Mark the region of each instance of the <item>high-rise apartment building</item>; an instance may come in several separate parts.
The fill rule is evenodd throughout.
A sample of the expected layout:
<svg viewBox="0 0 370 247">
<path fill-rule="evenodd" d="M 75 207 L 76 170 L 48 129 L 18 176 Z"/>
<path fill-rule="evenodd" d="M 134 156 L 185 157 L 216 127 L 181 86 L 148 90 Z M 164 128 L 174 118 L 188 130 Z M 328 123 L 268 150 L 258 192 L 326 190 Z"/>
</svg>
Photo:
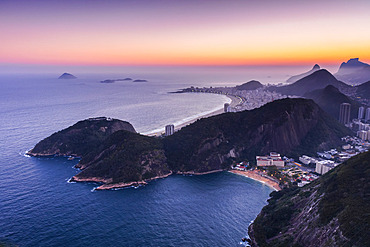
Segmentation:
<svg viewBox="0 0 370 247">
<path fill-rule="evenodd" d="M 165 127 L 165 136 L 169 136 L 173 134 L 174 134 L 174 125 L 168 125 L 166 126 Z"/>
<path fill-rule="evenodd" d="M 349 124 L 350 122 L 350 115 L 351 105 L 348 103 L 342 103 L 340 106 L 339 122 L 343 123 L 344 124 Z"/>
<path fill-rule="evenodd" d="M 359 120 L 364 118 L 364 114 L 365 110 L 363 106 L 361 106 L 360 108 L 359 106 L 358 117 Z"/>
</svg>

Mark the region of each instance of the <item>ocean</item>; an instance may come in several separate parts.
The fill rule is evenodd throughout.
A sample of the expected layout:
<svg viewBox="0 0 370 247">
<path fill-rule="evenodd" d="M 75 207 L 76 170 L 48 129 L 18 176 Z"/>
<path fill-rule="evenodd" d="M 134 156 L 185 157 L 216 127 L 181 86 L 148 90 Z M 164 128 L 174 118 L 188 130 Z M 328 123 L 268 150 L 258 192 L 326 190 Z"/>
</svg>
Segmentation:
<svg viewBox="0 0 370 247">
<path fill-rule="evenodd" d="M 246 236 L 248 226 L 266 203 L 272 189 L 260 183 L 247 178 L 224 172 L 199 176 L 189 176 L 173 175 L 167 178 L 154 181 L 145 186 L 111 191 L 92 191 L 97 185 L 93 183 L 68 183 L 69 179 L 79 171 L 72 167 L 79 161 L 70 161 L 64 158 L 42 158 L 26 157 L 25 152 L 30 149 L 39 141 L 55 132 L 86 118 L 104 116 L 122 119 L 130 122 L 138 132 L 147 134 L 164 128 L 165 125 L 184 122 L 190 118 L 197 118 L 210 111 L 221 108 L 229 99 L 223 95 L 201 94 L 174 94 L 168 93 L 190 86 L 209 86 L 234 85 L 253 79 L 240 73 L 218 74 L 217 81 L 211 70 L 204 74 L 198 73 L 148 73 L 81 73 L 76 80 L 61 80 L 55 79 L 61 74 L 0 74 L 0 241 L 21 246 L 201 246 L 240 246 L 240 239 Z M 149 82 L 117 82 L 109 84 L 99 83 L 100 80 L 122 78 L 147 79 Z"/>
</svg>

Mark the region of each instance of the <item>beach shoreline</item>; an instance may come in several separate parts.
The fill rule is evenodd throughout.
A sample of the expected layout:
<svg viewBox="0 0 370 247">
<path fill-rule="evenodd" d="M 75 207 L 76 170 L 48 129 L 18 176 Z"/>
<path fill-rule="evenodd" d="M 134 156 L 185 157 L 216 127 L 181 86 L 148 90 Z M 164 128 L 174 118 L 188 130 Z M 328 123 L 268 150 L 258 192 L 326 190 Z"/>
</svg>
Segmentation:
<svg viewBox="0 0 370 247">
<path fill-rule="evenodd" d="M 186 126 L 195 122 L 200 119 L 205 118 L 206 118 L 224 113 L 224 109 L 223 107 L 221 108 L 211 112 L 204 115 L 198 116 L 185 122 L 174 126 L 174 130 L 177 131 Z M 231 98 L 230 106 L 234 107 L 240 103 L 240 99 L 234 96 L 230 95 L 224 95 L 227 96 L 230 100 Z M 146 134 L 149 136 L 159 136 L 163 134 L 164 134 L 164 129 L 165 127 L 163 125 L 163 131 Z"/>
<path fill-rule="evenodd" d="M 281 189 L 278 182 L 276 182 L 262 176 L 255 171 L 249 171 L 251 170 L 246 171 L 233 170 L 229 171 L 229 172 L 234 174 L 244 176 L 259 182 L 265 184 L 271 188 L 277 191 L 280 191 Z"/>
</svg>

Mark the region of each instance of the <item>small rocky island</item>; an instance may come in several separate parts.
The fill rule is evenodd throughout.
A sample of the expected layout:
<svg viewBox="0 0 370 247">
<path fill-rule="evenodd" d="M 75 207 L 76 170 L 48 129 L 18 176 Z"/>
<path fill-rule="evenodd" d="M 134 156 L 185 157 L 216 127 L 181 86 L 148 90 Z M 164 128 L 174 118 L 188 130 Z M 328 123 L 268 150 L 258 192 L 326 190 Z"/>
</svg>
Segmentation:
<svg viewBox="0 0 370 247">
<path fill-rule="evenodd" d="M 126 78 L 122 79 L 107 79 L 99 82 L 102 83 L 112 83 L 120 81 L 132 81 L 132 78 Z"/>
<path fill-rule="evenodd" d="M 147 82 L 147 80 L 141 79 L 137 79 L 132 82 Z"/>
<path fill-rule="evenodd" d="M 282 99 L 269 103 L 258 109 L 233 113 L 226 113 L 199 120 L 183 128 L 174 134 L 163 138 L 151 137 L 138 134 L 128 122 L 103 117 L 87 119 L 54 134 L 38 143 L 28 154 L 34 156 L 77 156 L 82 158 L 77 165 L 82 171 L 71 179 L 75 181 L 91 181 L 103 183 L 98 189 L 111 189 L 134 185 L 143 184 L 150 180 L 167 176 L 173 173 L 184 174 L 202 174 L 229 169 L 232 162 L 237 159 L 241 159 L 253 161 L 256 155 L 274 150 L 296 158 L 304 150 L 305 154 L 310 155 L 320 150 L 337 145 L 341 142 L 341 137 L 349 135 L 350 131 L 325 112 L 311 100 L 301 99 Z"/>
<path fill-rule="evenodd" d="M 77 79 L 77 77 L 69 73 L 64 73 L 57 79 Z"/>
</svg>

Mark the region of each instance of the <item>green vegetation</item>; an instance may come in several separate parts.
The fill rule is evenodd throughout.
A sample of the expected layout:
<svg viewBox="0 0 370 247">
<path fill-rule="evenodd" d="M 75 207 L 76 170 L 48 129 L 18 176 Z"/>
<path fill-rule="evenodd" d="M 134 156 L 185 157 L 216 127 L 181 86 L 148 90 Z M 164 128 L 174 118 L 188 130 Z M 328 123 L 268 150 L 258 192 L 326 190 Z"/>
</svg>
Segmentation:
<svg viewBox="0 0 370 247">
<path fill-rule="evenodd" d="M 108 139 L 99 145 L 96 149 L 84 156 L 79 165 L 86 167 L 77 177 L 97 177 L 111 179 L 113 183 L 122 182 L 130 182 L 139 181 L 167 174 L 169 171 L 163 149 L 161 140 L 153 137 L 144 136 L 126 131 L 117 131 L 111 135 Z"/>
<path fill-rule="evenodd" d="M 320 192 L 324 195 L 319 205 L 320 221 L 321 224 L 327 224 L 334 218 L 338 218 L 340 224 L 340 228 L 345 236 L 351 240 L 351 245 L 361 246 L 361 242 L 366 246 L 370 246 L 370 235 L 366 234 L 370 226 L 370 197 L 369 193 L 370 189 L 370 151 L 356 156 L 342 164 L 340 169 L 335 169 L 322 179 Z"/>
<path fill-rule="evenodd" d="M 64 130 L 57 132 L 41 141 L 28 153 L 32 155 L 58 155 L 67 156 L 71 155 L 76 156 L 83 156 L 92 150 L 93 150 L 102 142 L 113 133 L 118 130 L 125 130 L 135 132 L 135 130 L 130 123 L 115 119 L 108 120 L 105 118 L 97 118 L 95 119 L 89 119 L 80 121 Z"/>
<path fill-rule="evenodd" d="M 370 226 L 370 151 L 354 157 L 324 175 L 319 179 L 302 188 L 293 188 L 271 193 L 271 197 L 268 201 L 268 205 L 263 208 L 261 212 L 252 225 L 253 231 L 252 238 L 257 242 L 259 246 L 292 246 L 301 245 L 318 246 L 320 242 L 317 242 L 319 238 L 329 246 L 370 246 L 370 237 L 367 233 Z M 340 233 L 335 229 L 339 226 Z"/>
</svg>

